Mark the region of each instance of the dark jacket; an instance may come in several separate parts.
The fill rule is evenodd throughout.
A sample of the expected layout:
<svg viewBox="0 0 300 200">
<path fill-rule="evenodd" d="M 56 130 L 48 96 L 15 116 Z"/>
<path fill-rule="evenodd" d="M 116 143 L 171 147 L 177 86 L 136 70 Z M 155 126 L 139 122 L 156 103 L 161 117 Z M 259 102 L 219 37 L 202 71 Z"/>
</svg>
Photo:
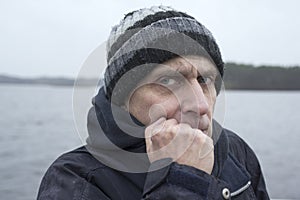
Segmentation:
<svg viewBox="0 0 300 200">
<path fill-rule="evenodd" d="M 109 103 L 104 96 L 103 90 L 100 90 L 88 115 L 88 125 L 89 137 L 86 145 L 61 156 L 50 166 L 41 183 L 38 195 L 38 200 L 54 199 L 71 200 L 104 200 L 113 199 L 118 200 L 153 199 L 206 199 L 210 200 L 217 199 L 269 199 L 259 163 L 254 153 L 244 141 L 234 133 L 223 128 L 214 121 L 214 140 L 216 140 L 214 151 L 215 159 L 212 175 L 192 167 L 174 163 L 164 166 L 168 159 L 160 160 L 150 164 L 146 157 L 133 155 L 146 155 L 145 143 L 143 138 L 134 137 L 125 133 L 123 128 L 143 134 L 143 130 L 135 124 L 141 125 L 137 120 L 133 118 L 134 125 L 122 117 L 126 113 L 118 107 L 113 108 L 114 117 Z M 132 153 L 133 157 L 119 156 L 126 151 Z M 149 172 L 141 170 L 148 168 Z M 120 123 L 115 121 L 122 119 Z M 219 135 L 215 134 L 219 129 Z"/>
</svg>

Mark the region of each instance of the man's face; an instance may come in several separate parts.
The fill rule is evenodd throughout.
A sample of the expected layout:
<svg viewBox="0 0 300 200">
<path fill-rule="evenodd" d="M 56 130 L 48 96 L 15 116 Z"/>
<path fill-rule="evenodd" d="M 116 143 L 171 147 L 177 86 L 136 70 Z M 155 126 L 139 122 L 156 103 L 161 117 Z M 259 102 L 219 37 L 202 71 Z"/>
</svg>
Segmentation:
<svg viewBox="0 0 300 200">
<path fill-rule="evenodd" d="M 178 123 L 184 123 L 188 124 L 193 128 L 198 128 L 211 137 L 212 135 L 212 119 L 214 106 L 216 99 L 216 91 L 214 85 L 215 80 L 218 75 L 218 72 L 214 64 L 208 59 L 204 57 L 194 56 L 189 56 L 187 57 L 179 57 L 169 60 L 161 65 L 158 66 L 140 83 L 127 102 L 126 106 L 127 110 L 141 122 L 147 126 L 162 117 L 169 119 L 176 119 Z"/>
</svg>

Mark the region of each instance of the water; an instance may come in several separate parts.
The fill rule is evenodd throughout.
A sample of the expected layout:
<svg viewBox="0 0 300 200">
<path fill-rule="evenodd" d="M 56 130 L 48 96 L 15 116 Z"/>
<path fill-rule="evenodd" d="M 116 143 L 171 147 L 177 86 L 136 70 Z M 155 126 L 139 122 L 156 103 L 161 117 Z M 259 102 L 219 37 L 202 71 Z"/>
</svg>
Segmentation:
<svg viewBox="0 0 300 200">
<path fill-rule="evenodd" d="M 300 137 L 300 117 L 299 113 L 300 107 L 300 92 L 296 92 L 252 91 L 243 91 L 235 92 L 231 91 L 226 93 L 226 115 L 225 126 L 237 132 L 254 149 L 258 156 L 262 166 L 268 188 L 272 198 L 277 198 L 300 199 L 300 192 L 298 188 L 300 184 L 300 157 L 299 153 Z"/>
<path fill-rule="evenodd" d="M 24 87 L 16 86 L 0 86 L 0 99 L 1 103 L 0 112 L 0 160 L 0 199 L 6 200 L 10 199 L 17 200 L 30 200 L 35 199 L 41 178 L 47 168 L 59 154 L 80 145 L 80 141 L 76 136 L 72 118 L 72 88 L 28 86 Z"/>
<path fill-rule="evenodd" d="M 41 179 L 49 165 L 62 153 L 75 148 L 81 145 L 81 141 L 77 135 L 73 120 L 72 105 L 72 88 L 66 87 L 28 86 L 0 85 L 0 99 L 1 103 L 0 112 L 0 191 L 0 199 L 29 200 L 35 199 Z M 273 92 L 241 91 L 226 91 L 226 113 L 225 126 L 240 134 L 256 152 L 261 162 L 271 198 L 282 198 L 299 199 L 300 195 L 298 188 L 300 184 L 300 157 L 298 153 L 300 135 L 300 116 L 297 112 L 300 108 L 300 92 Z"/>
</svg>

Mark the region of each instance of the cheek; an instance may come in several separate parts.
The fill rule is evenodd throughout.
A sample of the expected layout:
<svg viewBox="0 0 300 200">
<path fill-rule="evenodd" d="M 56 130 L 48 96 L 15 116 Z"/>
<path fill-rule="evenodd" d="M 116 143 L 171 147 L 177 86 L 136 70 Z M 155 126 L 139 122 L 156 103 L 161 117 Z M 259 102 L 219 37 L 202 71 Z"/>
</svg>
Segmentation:
<svg viewBox="0 0 300 200">
<path fill-rule="evenodd" d="M 150 124 L 156 121 L 162 117 L 164 117 L 168 119 L 172 118 L 176 118 L 176 113 L 179 113 L 179 105 L 177 101 L 172 98 L 167 98 L 169 99 L 157 99 L 157 101 L 153 101 L 144 106 L 144 113 L 147 114 L 147 124 Z"/>
<path fill-rule="evenodd" d="M 176 113 L 179 113 L 179 105 L 175 98 L 158 98 L 151 96 L 147 96 L 143 98 L 144 99 L 137 104 L 131 104 L 130 107 L 132 108 L 130 112 L 140 121 L 144 124 L 148 125 L 156 121 L 162 117 L 169 118 L 176 118 Z"/>
<path fill-rule="evenodd" d="M 168 118 L 174 118 L 174 117 L 180 110 L 180 105 L 176 98 L 172 97 L 165 100 L 165 101 L 160 103 L 160 106 L 164 109 L 165 117 Z"/>
<path fill-rule="evenodd" d="M 150 124 L 162 117 L 171 118 L 176 118 L 174 117 L 179 110 L 179 104 L 175 96 L 171 92 L 160 87 L 154 87 L 149 86 L 145 87 L 142 87 L 134 92 L 130 99 L 127 107 L 130 113 L 134 116 L 141 122 L 146 125 Z"/>
<path fill-rule="evenodd" d="M 205 94 L 205 95 L 207 98 L 207 100 L 211 114 L 213 112 L 216 100 L 216 93 L 215 89 L 210 89 L 212 90 L 208 90 L 210 91 Z"/>
<path fill-rule="evenodd" d="M 213 118 L 213 115 L 215 107 L 216 97 L 210 97 L 212 98 L 208 99 L 209 109 L 208 116 L 210 120 L 211 122 Z"/>
<path fill-rule="evenodd" d="M 146 125 L 149 123 L 149 116 L 148 114 L 151 107 L 154 103 L 154 102 L 151 97 L 147 95 L 142 98 L 138 95 L 134 95 L 129 102 L 129 112 L 134 116 L 141 122 Z"/>
</svg>

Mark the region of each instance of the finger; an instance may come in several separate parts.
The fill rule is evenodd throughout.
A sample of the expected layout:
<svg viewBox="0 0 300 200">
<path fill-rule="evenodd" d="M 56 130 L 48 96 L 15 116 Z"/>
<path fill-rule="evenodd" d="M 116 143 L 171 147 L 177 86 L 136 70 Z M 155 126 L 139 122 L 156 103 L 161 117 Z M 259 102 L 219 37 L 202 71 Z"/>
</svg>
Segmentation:
<svg viewBox="0 0 300 200">
<path fill-rule="evenodd" d="M 162 131 L 151 137 L 152 144 L 155 149 L 165 148 L 168 149 L 169 154 L 173 156 L 171 157 L 177 159 L 182 154 L 189 148 L 193 141 L 194 136 L 192 132 L 193 132 L 193 130 L 189 125 L 185 124 L 177 124 L 177 121 L 174 119 L 170 119 L 172 120 L 168 120 L 164 123 L 167 124 L 167 122 L 169 126 L 164 128 L 164 131 Z"/>
<path fill-rule="evenodd" d="M 145 137 L 146 147 L 147 153 L 148 153 L 152 152 L 154 147 L 153 148 L 152 138 L 153 134 L 155 131 L 155 129 L 163 129 L 159 127 L 163 127 L 163 125 L 166 120 L 164 117 L 162 117 L 160 118 L 152 124 L 145 129 Z"/>
<path fill-rule="evenodd" d="M 177 125 L 178 125 L 178 121 L 176 119 L 172 118 L 173 119 L 167 119 L 164 123 L 163 129 L 164 128 L 162 131 L 164 132 L 168 132 L 166 133 L 172 132 Z"/>
<path fill-rule="evenodd" d="M 204 143 L 200 152 L 199 153 L 199 158 L 200 160 L 206 158 L 208 155 L 213 154 L 214 148 L 213 142 L 211 138 L 210 138 L 205 135 L 206 137 Z"/>
<path fill-rule="evenodd" d="M 151 134 L 151 140 L 159 142 L 159 144 L 162 144 L 166 142 L 166 140 L 168 144 L 169 143 L 169 139 L 170 140 L 174 137 L 175 133 L 174 130 L 176 129 L 173 127 L 176 127 L 178 123 L 176 119 L 168 119 L 157 125 L 152 127 Z"/>
<path fill-rule="evenodd" d="M 175 136 L 173 140 L 174 142 L 179 144 L 181 148 L 181 152 L 182 150 L 184 152 L 190 148 L 194 141 L 195 136 L 196 136 L 194 128 L 193 130 L 189 124 L 183 124 L 181 123 L 177 125 Z"/>
<path fill-rule="evenodd" d="M 200 130 L 199 129 L 195 129 L 195 133 L 196 135 L 195 139 L 193 143 L 193 147 L 198 148 L 199 148 L 199 159 L 203 159 L 204 158 L 211 153 L 214 149 L 213 141 L 210 137 L 205 134 Z"/>
<path fill-rule="evenodd" d="M 163 117 L 160 118 L 156 121 L 150 125 L 145 129 L 145 138 L 148 139 L 146 138 L 151 138 L 154 132 L 157 130 L 162 129 L 159 127 L 163 126 L 163 123 L 167 120 Z"/>
<path fill-rule="evenodd" d="M 172 133 L 173 137 L 177 136 L 184 137 L 186 136 L 179 136 L 181 135 L 185 135 L 189 137 L 190 137 L 191 134 L 193 134 L 193 130 L 189 124 L 179 123 L 175 120 L 167 120 L 165 124 L 166 124 L 165 126 L 166 132 L 171 133 Z"/>
<path fill-rule="evenodd" d="M 162 117 L 166 118 L 167 116 L 167 115 L 166 111 L 162 105 L 158 104 L 154 104 L 150 107 L 149 112 L 150 124 L 154 123 L 156 121 Z"/>
</svg>

